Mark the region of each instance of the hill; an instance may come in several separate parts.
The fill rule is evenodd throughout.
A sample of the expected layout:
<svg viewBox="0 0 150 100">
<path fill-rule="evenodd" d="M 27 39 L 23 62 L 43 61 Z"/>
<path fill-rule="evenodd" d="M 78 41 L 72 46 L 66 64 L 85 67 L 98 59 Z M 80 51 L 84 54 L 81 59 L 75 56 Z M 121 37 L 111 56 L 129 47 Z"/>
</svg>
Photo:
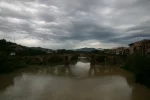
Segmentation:
<svg viewBox="0 0 150 100">
<path fill-rule="evenodd" d="M 20 45 L 15 43 L 9 42 L 4 39 L 0 40 L 0 52 L 1 52 L 5 53 L 9 55 L 11 52 L 15 52 L 16 55 L 21 55 L 25 56 L 32 55 L 38 55 L 45 54 L 48 52 L 39 49 L 35 49 L 28 47 Z"/>
<path fill-rule="evenodd" d="M 75 49 L 75 51 L 79 51 L 88 52 L 94 51 L 99 49 L 93 48 L 85 48 L 87 47 L 83 48 Z"/>
</svg>

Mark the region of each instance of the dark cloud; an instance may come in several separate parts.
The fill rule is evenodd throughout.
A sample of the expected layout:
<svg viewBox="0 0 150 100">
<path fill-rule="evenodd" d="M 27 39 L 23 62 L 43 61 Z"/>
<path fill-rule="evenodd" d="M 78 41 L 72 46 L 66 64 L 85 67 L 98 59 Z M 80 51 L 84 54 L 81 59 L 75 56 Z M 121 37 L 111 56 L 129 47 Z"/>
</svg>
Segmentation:
<svg viewBox="0 0 150 100">
<path fill-rule="evenodd" d="M 0 37 L 5 38 L 12 41 L 15 37 L 17 42 L 28 46 L 40 46 L 57 49 L 58 48 L 66 48 L 70 49 L 71 48 L 86 47 L 109 48 L 115 46 L 122 46 L 139 39 L 150 38 L 150 15 L 149 11 L 150 7 L 150 0 L 127 0 L 123 1 L 117 0 L 36 0 L 20 1 L 16 0 L 12 1 L 2 0 L 4 1 L 0 1 Z"/>
</svg>

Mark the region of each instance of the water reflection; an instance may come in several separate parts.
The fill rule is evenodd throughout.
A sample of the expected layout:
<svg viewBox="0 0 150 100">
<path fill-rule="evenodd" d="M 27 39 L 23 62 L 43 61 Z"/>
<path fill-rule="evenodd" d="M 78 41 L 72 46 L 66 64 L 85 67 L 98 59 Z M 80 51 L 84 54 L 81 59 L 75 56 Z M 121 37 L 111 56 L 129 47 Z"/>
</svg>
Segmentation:
<svg viewBox="0 0 150 100">
<path fill-rule="evenodd" d="M 122 77 L 115 76 L 111 77 L 95 78 L 90 78 L 82 80 L 78 80 L 65 77 L 64 78 L 60 77 L 43 75 L 25 74 L 23 74 L 23 75 L 14 79 L 14 85 L 9 87 L 5 90 L 5 92 L 0 95 L 0 100 L 46 100 L 92 100 L 130 100 L 131 96 L 132 89 L 127 85 L 126 80 Z"/>
<path fill-rule="evenodd" d="M 37 69 L 35 72 L 39 74 L 49 74 L 57 76 L 62 76 L 77 77 L 85 77 L 89 76 L 89 70 L 91 69 L 90 65 L 90 61 L 89 63 L 88 60 L 84 57 L 80 57 L 78 62 L 75 63 L 75 62 L 66 65 L 66 62 L 65 65 L 63 65 L 52 67 L 48 67 L 40 69 Z"/>
<path fill-rule="evenodd" d="M 68 65 L 64 64 L 66 65 L 57 66 L 53 67 L 49 67 L 44 69 L 43 68 L 36 71 L 37 73 L 42 74 L 49 74 L 61 76 L 66 76 L 79 78 L 83 77 L 94 76 L 98 75 L 99 71 L 100 72 L 99 70 L 100 66 L 98 66 L 91 64 L 93 62 L 89 62 L 87 58 L 83 57 L 80 57 L 78 61 L 78 62 L 75 63 L 75 62 Z"/>
<path fill-rule="evenodd" d="M 89 73 L 88 72 L 90 68 L 90 63 L 88 62 L 83 62 L 79 61 L 76 63 L 77 64 L 71 67 L 71 72 L 73 76 L 78 77 L 84 77 L 88 76 Z"/>
<path fill-rule="evenodd" d="M 106 69 L 105 67 L 91 64 L 86 58 L 80 58 L 78 62 L 75 64 L 70 64 L 68 68 L 63 65 L 58 66 L 54 67 L 47 67 L 40 69 L 38 69 L 34 72 L 24 72 L 16 76 L 16 75 L 12 78 L 11 79 L 8 77 L 3 80 L 6 84 L 9 79 L 13 81 L 13 84 L 4 89 L 0 94 L 0 100 L 150 100 L 150 93 L 148 89 L 142 86 L 136 84 L 134 85 L 130 85 L 127 77 L 126 72 L 120 69 L 110 68 Z M 2 86 L 0 82 L 0 87 Z M 0 77 L 1 80 L 3 78 L 1 77 Z"/>
</svg>

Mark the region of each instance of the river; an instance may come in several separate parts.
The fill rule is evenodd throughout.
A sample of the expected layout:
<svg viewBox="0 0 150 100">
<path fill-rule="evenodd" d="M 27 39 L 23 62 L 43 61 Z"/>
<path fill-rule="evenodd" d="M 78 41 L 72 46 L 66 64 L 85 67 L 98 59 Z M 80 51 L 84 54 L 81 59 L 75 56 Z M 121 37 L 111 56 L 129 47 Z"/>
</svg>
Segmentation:
<svg viewBox="0 0 150 100">
<path fill-rule="evenodd" d="M 66 67 L 62 65 L 52 67 L 44 66 L 39 66 L 38 68 L 34 68 L 34 71 L 32 68 L 24 69 L 8 74 L 4 75 L 0 75 L 0 100 L 150 100 L 150 92 L 145 86 L 135 83 L 132 74 L 120 68 L 119 68 L 112 66 L 106 66 L 106 67 L 98 65 L 94 66 L 93 66 L 84 58 L 79 59 L 77 62 Z"/>
</svg>

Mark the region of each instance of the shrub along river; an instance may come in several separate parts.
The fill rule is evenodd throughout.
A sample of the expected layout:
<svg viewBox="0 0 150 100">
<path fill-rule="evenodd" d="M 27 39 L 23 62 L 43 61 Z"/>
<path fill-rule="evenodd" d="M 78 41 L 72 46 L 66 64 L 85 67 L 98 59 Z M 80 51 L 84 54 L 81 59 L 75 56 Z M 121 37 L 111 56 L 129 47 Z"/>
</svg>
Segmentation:
<svg viewBox="0 0 150 100">
<path fill-rule="evenodd" d="M 134 82 L 134 79 L 132 74 L 120 68 L 113 66 L 102 66 L 98 65 L 92 66 L 88 60 L 87 61 L 85 57 L 81 58 L 75 63 L 68 66 L 61 65 L 52 67 L 46 66 L 34 66 L 27 68 L 15 71 L 13 73 L 0 75 L 0 100 L 150 100 L 150 91 L 145 86 L 138 84 Z"/>
</svg>

